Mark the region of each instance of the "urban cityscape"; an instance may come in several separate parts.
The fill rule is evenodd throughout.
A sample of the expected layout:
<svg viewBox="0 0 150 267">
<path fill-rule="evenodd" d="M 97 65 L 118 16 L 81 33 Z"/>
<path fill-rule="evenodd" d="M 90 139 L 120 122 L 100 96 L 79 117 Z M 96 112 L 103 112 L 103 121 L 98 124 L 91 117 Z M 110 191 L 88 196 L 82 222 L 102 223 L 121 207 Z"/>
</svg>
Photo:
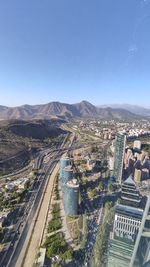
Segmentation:
<svg viewBox="0 0 150 267">
<path fill-rule="evenodd" d="M 0 7 L 0 267 L 150 267 L 150 33 L 150 0 L 77 0 L 73 1 L 67 0 L 0 0 Z"/>
<path fill-rule="evenodd" d="M 38 147 L 35 152 L 30 153 L 30 160 L 21 168 L 10 173 L 1 168 L 0 195 L 1 210 L 0 215 L 0 238 L 1 249 L 0 266 L 41 266 L 75 266 L 138 267 L 149 266 L 150 262 L 150 199 L 149 195 L 150 189 L 150 129 L 149 118 L 142 121 L 135 120 L 131 122 L 114 120 L 101 120 L 95 119 L 85 120 L 74 119 L 67 122 L 58 122 L 62 132 L 59 137 L 50 139 L 43 147 Z M 3 128 L 1 125 L 1 138 Z"/>
</svg>

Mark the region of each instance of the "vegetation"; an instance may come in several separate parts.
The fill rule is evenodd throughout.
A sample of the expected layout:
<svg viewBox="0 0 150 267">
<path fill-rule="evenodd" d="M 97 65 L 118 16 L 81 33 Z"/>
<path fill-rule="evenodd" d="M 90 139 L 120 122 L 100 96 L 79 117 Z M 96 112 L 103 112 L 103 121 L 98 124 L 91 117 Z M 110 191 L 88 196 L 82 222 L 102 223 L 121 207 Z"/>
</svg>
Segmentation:
<svg viewBox="0 0 150 267">
<path fill-rule="evenodd" d="M 0 243 L 1 243 L 4 237 L 6 230 L 5 228 L 0 228 Z"/>
<path fill-rule="evenodd" d="M 83 216 L 79 215 L 80 216 L 67 216 L 66 219 L 68 229 L 70 233 L 72 240 L 73 238 L 74 243 L 78 245 L 80 243 L 82 234 L 83 224 Z"/>
<path fill-rule="evenodd" d="M 115 191 L 117 188 L 115 184 L 109 184 L 108 187 L 108 191 L 111 192 L 115 192 Z"/>
<path fill-rule="evenodd" d="M 101 191 L 103 190 L 103 184 L 100 180 L 98 187 L 98 190 Z"/>
<path fill-rule="evenodd" d="M 55 185 L 54 190 L 55 200 L 60 200 L 60 197 L 58 187 L 58 176 L 57 176 Z"/>
<path fill-rule="evenodd" d="M 82 237 L 81 246 L 80 244 L 81 249 L 84 249 L 86 245 L 87 241 L 88 233 L 88 227 L 87 220 L 87 216 L 85 213 L 83 216 L 83 233 Z"/>
<path fill-rule="evenodd" d="M 47 250 L 47 257 L 50 258 L 55 255 L 57 255 L 63 260 L 72 260 L 73 256 L 73 250 L 66 242 L 64 238 L 64 236 L 62 232 L 61 233 L 57 233 L 49 237 L 47 237 L 46 241 L 44 245 L 44 246 Z"/>
<path fill-rule="evenodd" d="M 142 144 L 142 149 L 150 155 L 150 144 Z"/>
<path fill-rule="evenodd" d="M 0 121 L 0 175 L 8 174 L 12 172 L 17 169 L 20 169 L 28 165 L 30 161 L 30 157 L 32 153 L 36 152 L 38 149 L 48 145 L 54 145 L 58 144 L 66 132 L 59 128 L 57 124 L 59 124 L 57 120 L 50 120 L 52 121 L 44 120 L 34 120 L 30 121 L 14 120 L 9 121 Z"/>
<path fill-rule="evenodd" d="M 93 189 L 89 188 L 88 191 L 88 196 L 90 199 L 94 199 L 95 195 L 95 189 Z"/>
<path fill-rule="evenodd" d="M 21 192 L 16 192 L 15 190 L 12 192 L 11 193 L 8 197 L 9 198 L 4 197 L 4 193 L 0 194 L 0 210 L 3 210 L 4 208 L 9 209 L 14 209 L 16 204 L 19 204 L 26 193 L 27 191 L 27 189 L 26 189 Z M 7 190 L 6 191 L 7 193 Z"/>
<path fill-rule="evenodd" d="M 60 213 L 60 209 L 59 204 L 55 203 L 53 206 L 52 215 L 52 219 L 49 221 L 48 226 L 48 233 L 50 233 L 58 230 L 61 229 L 62 225 L 61 222 Z"/>
<path fill-rule="evenodd" d="M 114 210 L 113 203 L 111 202 L 107 202 L 105 205 L 105 210 L 103 223 L 100 227 L 98 231 L 97 237 L 96 238 L 96 242 L 94 247 L 94 251 L 93 266 L 96 267 L 100 267 L 103 263 L 105 259 L 105 255 L 107 248 L 108 239 L 109 237 L 110 227 L 112 223 L 114 215 Z"/>
</svg>

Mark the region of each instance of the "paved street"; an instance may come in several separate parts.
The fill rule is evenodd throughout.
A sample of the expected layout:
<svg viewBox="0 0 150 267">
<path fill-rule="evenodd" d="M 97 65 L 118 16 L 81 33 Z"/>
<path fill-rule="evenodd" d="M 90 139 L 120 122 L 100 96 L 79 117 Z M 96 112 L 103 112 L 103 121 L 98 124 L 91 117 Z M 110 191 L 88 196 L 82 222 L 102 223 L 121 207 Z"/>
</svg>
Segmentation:
<svg viewBox="0 0 150 267">
<path fill-rule="evenodd" d="M 31 237 L 30 243 L 27 250 L 27 251 L 26 255 L 25 252 L 24 248 L 23 248 L 20 256 L 18 261 L 17 262 L 16 267 L 20 267 L 22 259 L 24 258 L 23 267 L 27 267 L 32 266 L 34 262 L 38 252 L 44 228 L 48 210 L 49 206 L 49 202 L 52 196 L 53 187 L 55 178 L 57 173 L 58 173 L 59 168 L 59 164 L 57 164 L 49 179 L 49 180 L 46 191 L 44 194 L 44 195 L 40 209 L 34 226 L 34 230 Z M 23 256 L 25 253 L 25 259 Z"/>
</svg>

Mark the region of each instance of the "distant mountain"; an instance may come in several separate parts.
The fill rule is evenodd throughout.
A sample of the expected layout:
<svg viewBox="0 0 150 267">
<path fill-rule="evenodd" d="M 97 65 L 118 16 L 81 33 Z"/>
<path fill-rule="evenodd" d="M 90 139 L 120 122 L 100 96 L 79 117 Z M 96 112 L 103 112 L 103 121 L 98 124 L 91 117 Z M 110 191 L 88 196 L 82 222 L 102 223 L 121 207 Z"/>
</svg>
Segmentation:
<svg viewBox="0 0 150 267">
<path fill-rule="evenodd" d="M 108 107 L 120 109 L 121 108 L 129 111 L 135 114 L 143 116 L 148 116 L 149 118 L 150 114 L 150 108 L 145 108 L 137 105 L 123 104 L 106 104 L 108 105 L 104 105 L 98 106 L 102 108 L 106 108 Z"/>
<path fill-rule="evenodd" d="M 115 118 L 122 119 L 132 119 L 136 118 L 136 115 L 126 109 L 119 108 L 103 107 L 97 107 L 86 101 L 82 101 L 82 102 L 75 104 L 69 104 L 57 102 L 52 102 L 47 104 L 41 105 L 25 105 L 17 107 L 10 107 L 0 106 L 0 120 L 16 119 L 25 120 L 40 119 L 61 118 L 65 119 L 76 118 L 86 118 L 97 117 L 107 119 L 111 119 Z"/>
</svg>

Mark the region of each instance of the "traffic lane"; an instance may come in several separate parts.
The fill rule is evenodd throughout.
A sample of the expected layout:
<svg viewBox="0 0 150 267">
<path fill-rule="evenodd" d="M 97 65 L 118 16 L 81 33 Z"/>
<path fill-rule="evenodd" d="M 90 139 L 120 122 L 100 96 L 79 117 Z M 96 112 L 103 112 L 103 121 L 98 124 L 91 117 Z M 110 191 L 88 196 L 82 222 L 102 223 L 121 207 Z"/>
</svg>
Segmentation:
<svg viewBox="0 0 150 267">
<path fill-rule="evenodd" d="M 21 235 L 24 229 L 26 230 L 25 228 L 26 220 L 23 219 L 26 219 L 26 217 L 30 211 L 30 207 L 32 207 L 32 204 L 35 199 L 35 194 L 33 193 L 31 194 L 29 194 L 28 193 L 28 197 L 24 200 L 30 199 L 30 201 L 29 202 L 24 213 L 25 218 L 24 216 L 22 219 L 25 221 L 21 222 L 23 221 L 18 222 L 18 223 L 15 228 L 15 231 L 17 231 L 17 237 L 15 234 L 14 238 L 10 244 L 10 245 L 7 251 L 6 252 L 5 256 L 9 255 L 14 249 L 14 246 L 17 239 L 18 241 L 18 235 L 22 236 Z M 45 178 L 47 178 L 49 174 L 50 170 L 54 169 L 53 168 L 54 162 L 49 165 L 47 164 L 46 168 L 45 169 L 46 171 Z M 40 187 L 40 185 L 39 181 L 34 183 L 32 188 L 35 189 Z M 56 155 L 57 158 L 58 156 L 58 154 L 60 155 L 62 153 L 58 153 Z M 38 201 L 38 196 L 37 198 L 37 203 Z M 32 197 L 30 198 L 29 197 L 29 195 Z M 36 207 L 33 208 L 36 210 Z M 40 176 L 39 180 L 41 178 Z M 33 210 L 32 213 L 34 213 Z M 42 178 L 41 181 L 42 183 Z M 42 155 L 43 157 L 43 154 Z M 4 263 L 5 265 L 5 262 Z"/>
<path fill-rule="evenodd" d="M 35 205 L 31 211 L 31 221 L 28 220 L 26 223 L 22 233 L 21 234 L 20 238 L 14 253 L 13 258 L 11 261 L 11 263 L 7 266 L 11 267 L 15 266 L 15 264 L 17 260 L 24 243 L 26 236 L 29 230 L 29 228 L 31 224 L 33 216 L 37 209 L 38 203 L 40 199 L 40 194 L 38 194 L 35 202 Z M 49 171 L 51 172 L 55 165 L 56 164 L 51 164 L 52 165 L 48 168 L 48 172 Z M 42 194 L 42 188 L 40 188 L 38 192 L 41 192 Z"/>
</svg>

